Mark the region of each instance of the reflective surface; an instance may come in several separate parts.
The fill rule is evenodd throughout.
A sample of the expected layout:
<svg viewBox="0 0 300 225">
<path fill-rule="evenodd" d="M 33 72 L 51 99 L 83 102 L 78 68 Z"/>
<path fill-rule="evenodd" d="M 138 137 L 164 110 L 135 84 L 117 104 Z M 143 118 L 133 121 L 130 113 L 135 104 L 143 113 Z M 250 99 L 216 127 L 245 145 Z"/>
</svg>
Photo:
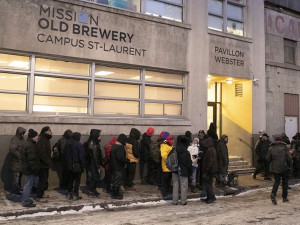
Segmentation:
<svg viewBox="0 0 300 225">
<path fill-rule="evenodd" d="M 0 110 L 8 110 L 21 111 L 25 111 L 26 109 L 26 95 L 18 94 L 12 94 L 0 93 L 0 102 L 1 102 L 0 106 Z"/>
<path fill-rule="evenodd" d="M 0 89 L 5 90 L 10 90 L 23 91 L 27 91 L 27 75 L 14 74 L 4 73 L 0 73 Z"/>
<path fill-rule="evenodd" d="M 134 115 L 139 115 L 139 102 L 132 101 L 110 100 L 95 99 L 94 106 L 94 112 L 97 114 L 107 114 Z"/>
</svg>

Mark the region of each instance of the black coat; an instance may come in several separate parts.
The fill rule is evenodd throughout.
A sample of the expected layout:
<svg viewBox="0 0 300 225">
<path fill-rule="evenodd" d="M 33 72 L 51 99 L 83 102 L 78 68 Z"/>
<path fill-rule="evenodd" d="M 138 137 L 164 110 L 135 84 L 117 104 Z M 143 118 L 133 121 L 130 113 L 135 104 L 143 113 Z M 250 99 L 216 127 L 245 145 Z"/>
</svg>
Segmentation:
<svg viewBox="0 0 300 225">
<path fill-rule="evenodd" d="M 38 157 L 38 150 L 37 143 L 33 141 L 31 140 L 33 139 L 28 138 L 24 149 L 22 150 L 21 157 L 22 173 L 26 175 L 37 175 L 39 171 L 39 165 L 40 161 Z"/>
<path fill-rule="evenodd" d="M 151 142 L 151 137 L 149 136 L 145 133 L 144 132 L 143 137 L 141 141 L 140 155 L 140 159 L 146 162 L 149 161 L 150 153 L 150 147 L 152 140 Z"/>
<path fill-rule="evenodd" d="M 218 143 L 217 152 L 218 169 L 218 173 L 225 174 L 229 173 L 228 172 L 229 159 L 228 150 L 226 143 L 223 139 L 220 139 Z"/>
<path fill-rule="evenodd" d="M 65 165 L 68 171 L 69 170 L 71 169 L 73 164 L 75 163 L 79 163 L 83 171 L 84 166 L 84 162 L 85 162 L 83 145 L 79 142 L 78 137 L 74 136 L 67 143 L 65 147 L 64 156 Z"/>
<path fill-rule="evenodd" d="M 15 172 L 21 172 L 21 153 L 24 148 L 26 144 L 26 141 L 22 135 L 22 133 L 23 135 L 26 131 L 27 130 L 21 127 L 18 127 L 16 131 L 16 135 L 13 137 L 12 138 L 9 147 L 9 153 L 10 153 L 12 158 L 11 161 L 11 170 Z"/>
<path fill-rule="evenodd" d="M 203 141 L 203 142 L 204 147 L 206 148 L 205 151 L 203 161 L 203 165 L 202 169 L 204 174 L 213 174 L 217 172 L 217 159 L 216 150 L 214 146 L 214 142 L 212 138 L 208 138 Z"/>
<path fill-rule="evenodd" d="M 51 147 L 50 140 L 52 136 L 49 135 L 45 133 L 39 136 L 38 144 L 38 154 L 40 161 L 40 168 L 43 169 L 49 169 L 51 166 Z"/>
<path fill-rule="evenodd" d="M 257 154 L 259 159 L 264 160 L 266 160 L 266 157 L 270 146 L 272 142 L 269 140 L 264 140 L 260 139 L 256 144 L 255 149 L 256 154 Z"/>
<path fill-rule="evenodd" d="M 140 157 L 139 144 L 138 140 L 139 140 L 141 135 L 140 131 L 135 128 L 132 128 L 130 132 L 129 136 L 127 140 L 127 144 L 128 143 L 132 145 L 132 151 L 135 158 L 139 158 Z"/>
<path fill-rule="evenodd" d="M 267 154 L 266 159 L 270 162 L 270 166 L 271 172 L 278 173 L 282 173 L 288 170 L 292 163 L 292 158 L 288 150 L 287 146 L 284 142 L 278 141 L 274 141 L 276 142 L 272 143 Z"/>
<path fill-rule="evenodd" d="M 85 161 L 87 170 L 92 171 L 94 171 L 99 170 L 102 164 L 102 157 L 103 159 L 100 143 L 98 139 L 100 135 L 100 130 L 94 129 L 92 129 L 91 132 L 90 136 L 87 142 L 83 144 L 85 155 Z"/>
<path fill-rule="evenodd" d="M 126 167 L 124 166 L 130 162 L 131 161 L 127 158 L 126 157 L 126 153 L 125 148 L 121 143 L 117 142 L 115 143 L 117 144 L 112 145 L 112 148 L 110 153 L 111 165 L 113 171 L 124 171 L 122 170 Z"/>
<path fill-rule="evenodd" d="M 182 138 L 178 144 L 178 139 L 177 141 L 176 152 L 177 150 L 178 165 L 180 168 L 180 173 L 179 175 L 183 177 L 189 177 L 192 173 L 192 163 L 190 154 L 188 150 L 187 149 L 189 142 L 186 138 Z"/>
</svg>

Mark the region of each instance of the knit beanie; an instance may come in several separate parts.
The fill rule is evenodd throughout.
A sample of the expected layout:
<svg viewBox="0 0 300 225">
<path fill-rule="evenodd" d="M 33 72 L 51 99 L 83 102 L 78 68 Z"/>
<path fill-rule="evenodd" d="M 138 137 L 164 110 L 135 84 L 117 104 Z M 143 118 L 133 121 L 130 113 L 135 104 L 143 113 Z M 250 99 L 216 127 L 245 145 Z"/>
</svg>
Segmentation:
<svg viewBox="0 0 300 225">
<path fill-rule="evenodd" d="M 155 130 L 151 127 L 150 126 L 147 130 L 146 135 L 150 137 L 153 135 L 154 131 Z"/>
<path fill-rule="evenodd" d="M 163 131 L 161 132 L 159 137 L 162 138 L 165 132 L 166 131 Z"/>
<path fill-rule="evenodd" d="M 165 140 L 167 140 L 167 137 L 171 134 L 167 132 L 164 132 L 164 135 L 161 137 Z"/>
<path fill-rule="evenodd" d="M 38 134 L 35 130 L 31 129 L 29 129 L 28 134 L 28 138 L 32 139 L 33 138 L 37 136 Z"/>
<path fill-rule="evenodd" d="M 123 145 L 124 147 L 126 144 L 127 140 L 127 136 L 126 135 L 122 133 L 122 134 L 119 135 L 117 141 Z"/>
</svg>

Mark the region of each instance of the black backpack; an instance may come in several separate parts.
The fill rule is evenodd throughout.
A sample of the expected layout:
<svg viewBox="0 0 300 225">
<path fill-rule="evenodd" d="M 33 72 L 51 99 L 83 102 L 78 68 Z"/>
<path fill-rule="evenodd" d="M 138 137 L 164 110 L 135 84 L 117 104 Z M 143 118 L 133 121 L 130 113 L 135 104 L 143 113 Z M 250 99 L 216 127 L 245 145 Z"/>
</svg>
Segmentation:
<svg viewBox="0 0 300 225">
<path fill-rule="evenodd" d="M 178 163 L 177 152 L 175 148 L 173 148 L 168 155 L 166 161 L 166 167 L 173 172 L 178 172 Z"/>
</svg>

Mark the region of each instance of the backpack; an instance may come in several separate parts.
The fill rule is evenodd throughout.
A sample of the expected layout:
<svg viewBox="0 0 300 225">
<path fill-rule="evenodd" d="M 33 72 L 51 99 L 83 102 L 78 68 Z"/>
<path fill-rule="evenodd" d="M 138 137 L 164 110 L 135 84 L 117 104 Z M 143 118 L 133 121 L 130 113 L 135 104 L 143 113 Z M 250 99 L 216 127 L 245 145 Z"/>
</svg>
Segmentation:
<svg viewBox="0 0 300 225">
<path fill-rule="evenodd" d="M 166 161 L 166 167 L 173 172 L 178 172 L 178 162 L 177 153 L 175 148 L 173 148 L 168 155 Z"/>
<path fill-rule="evenodd" d="M 151 142 L 150 145 L 150 155 L 151 161 L 152 159 L 155 163 L 159 163 L 161 162 L 161 158 L 160 145 L 157 143 L 155 143 Z"/>
</svg>

